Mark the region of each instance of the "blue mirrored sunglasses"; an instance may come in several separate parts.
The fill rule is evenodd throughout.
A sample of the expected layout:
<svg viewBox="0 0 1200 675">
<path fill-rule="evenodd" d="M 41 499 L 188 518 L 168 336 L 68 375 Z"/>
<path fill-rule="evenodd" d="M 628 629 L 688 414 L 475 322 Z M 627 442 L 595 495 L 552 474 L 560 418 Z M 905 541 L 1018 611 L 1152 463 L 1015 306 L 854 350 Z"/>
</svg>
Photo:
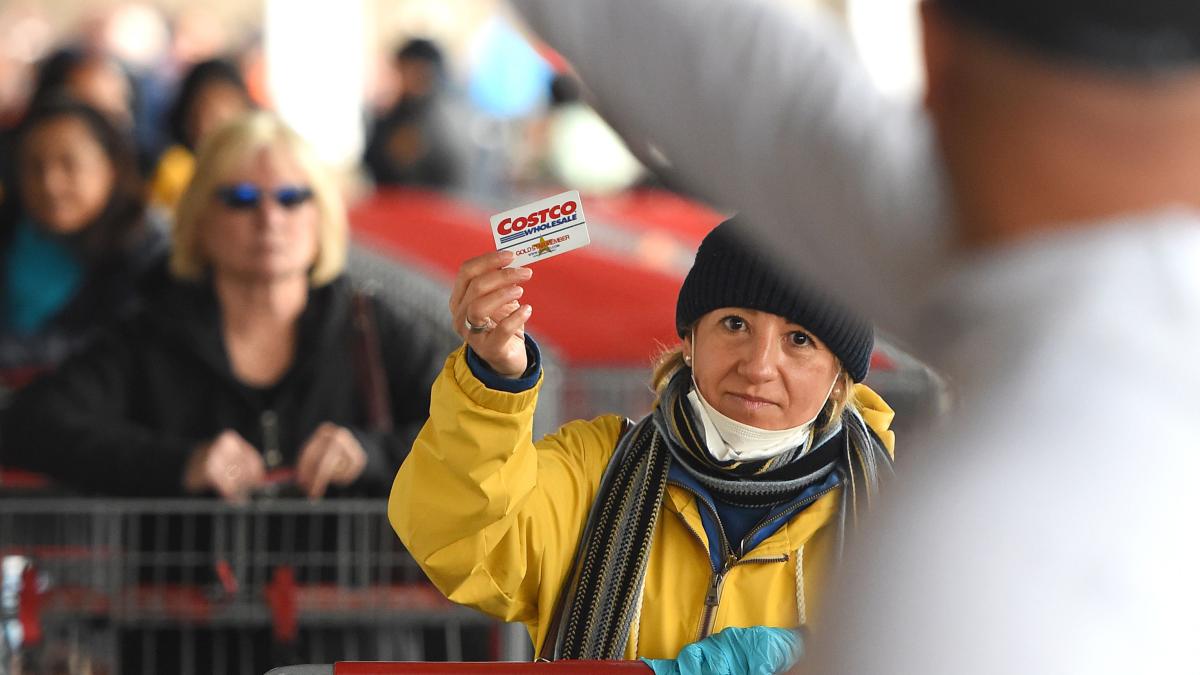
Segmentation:
<svg viewBox="0 0 1200 675">
<path fill-rule="evenodd" d="M 231 185 L 223 186 L 217 189 L 217 196 L 225 206 L 232 209 L 247 210 L 258 208 L 264 192 L 259 186 L 249 183 L 237 183 Z M 304 186 L 282 186 L 269 193 L 280 206 L 286 209 L 292 209 L 313 198 L 314 194 L 311 188 Z"/>
</svg>

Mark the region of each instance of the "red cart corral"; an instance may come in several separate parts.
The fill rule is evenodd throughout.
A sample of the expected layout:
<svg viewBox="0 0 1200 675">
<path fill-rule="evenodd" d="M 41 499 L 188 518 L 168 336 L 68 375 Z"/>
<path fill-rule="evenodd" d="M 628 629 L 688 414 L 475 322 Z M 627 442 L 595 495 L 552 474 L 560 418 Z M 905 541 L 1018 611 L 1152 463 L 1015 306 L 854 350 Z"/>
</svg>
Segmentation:
<svg viewBox="0 0 1200 675">
<path fill-rule="evenodd" d="M 347 659 L 440 660 L 526 659 L 528 638 L 523 626 L 507 626 L 470 609 L 449 603 L 427 580 L 389 527 L 384 500 L 324 500 L 266 498 L 235 506 L 212 500 L 121 500 L 0 495 L 0 673 L 147 674 L 259 675 L 277 665 Z M 506 638 L 505 632 L 518 632 L 520 640 Z"/>
</svg>

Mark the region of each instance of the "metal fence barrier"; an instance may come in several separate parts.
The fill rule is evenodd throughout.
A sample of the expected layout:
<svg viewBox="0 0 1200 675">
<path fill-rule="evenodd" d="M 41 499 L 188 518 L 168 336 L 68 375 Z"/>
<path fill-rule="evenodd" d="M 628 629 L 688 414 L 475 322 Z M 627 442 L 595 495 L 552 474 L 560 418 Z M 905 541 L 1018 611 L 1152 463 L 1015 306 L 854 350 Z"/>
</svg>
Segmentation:
<svg viewBox="0 0 1200 675">
<path fill-rule="evenodd" d="M 390 528 L 383 500 L 264 500 L 236 506 L 210 500 L 134 500 L 3 498 L 0 509 L 0 674 L 65 673 L 91 675 L 126 673 L 260 673 L 279 665 L 347 660 L 483 660 L 528 658 L 519 640 L 505 639 L 501 623 L 447 601 L 426 579 Z"/>
</svg>

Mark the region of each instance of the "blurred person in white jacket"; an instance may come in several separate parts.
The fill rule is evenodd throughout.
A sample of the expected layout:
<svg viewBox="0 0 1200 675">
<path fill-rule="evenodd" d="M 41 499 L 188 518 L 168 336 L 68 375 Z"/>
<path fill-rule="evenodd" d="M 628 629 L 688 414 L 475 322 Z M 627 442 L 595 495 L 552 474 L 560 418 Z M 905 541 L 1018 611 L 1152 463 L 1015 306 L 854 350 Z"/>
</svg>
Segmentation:
<svg viewBox="0 0 1200 675">
<path fill-rule="evenodd" d="M 950 376 L 959 402 L 952 416 L 905 462 L 876 530 L 863 536 L 872 554 L 848 569 L 839 614 L 814 627 L 802 670 L 823 675 L 1033 673 L 1195 673 L 1194 638 L 1200 628 L 1200 556 L 1190 520 L 1200 512 L 1200 444 L 1191 417 L 1200 407 L 1200 362 L 1195 351 L 1200 332 L 1200 4 L 1165 0 L 926 0 L 921 9 L 928 90 L 921 110 L 884 100 L 872 86 L 836 23 L 754 0 L 512 0 L 536 31 L 571 60 L 611 122 L 635 144 L 651 142 L 686 183 L 723 207 L 741 209 L 782 263 L 829 286 Z"/>
</svg>

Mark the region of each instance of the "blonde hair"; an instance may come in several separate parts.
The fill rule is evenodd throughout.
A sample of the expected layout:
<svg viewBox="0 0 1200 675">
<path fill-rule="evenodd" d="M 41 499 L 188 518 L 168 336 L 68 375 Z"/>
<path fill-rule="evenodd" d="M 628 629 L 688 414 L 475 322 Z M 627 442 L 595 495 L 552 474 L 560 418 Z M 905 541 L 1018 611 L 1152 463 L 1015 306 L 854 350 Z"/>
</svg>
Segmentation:
<svg viewBox="0 0 1200 675">
<path fill-rule="evenodd" d="M 193 176 L 178 204 L 173 229 L 173 246 L 169 267 L 176 278 L 199 281 L 209 265 L 200 244 L 200 227 L 203 214 L 210 208 L 215 191 L 233 169 L 264 149 L 288 153 L 306 175 L 318 210 L 318 251 L 309 275 L 312 286 L 324 285 L 341 274 L 344 268 L 348 243 L 348 228 L 345 205 L 334 181 L 309 144 L 276 115 L 266 111 L 252 111 L 223 126 L 202 142 L 199 148 Z"/>
<path fill-rule="evenodd" d="M 837 381 L 823 411 L 826 421 L 825 425 L 817 431 L 822 432 L 840 420 L 843 413 L 848 407 L 854 410 L 859 410 L 855 395 L 855 382 L 839 361 L 839 373 Z M 656 393 L 660 395 L 674 375 L 683 368 L 688 367 L 684 359 L 683 344 L 664 351 L 654 364 L 652 372 L 652 385 Z"/>
</svg>

